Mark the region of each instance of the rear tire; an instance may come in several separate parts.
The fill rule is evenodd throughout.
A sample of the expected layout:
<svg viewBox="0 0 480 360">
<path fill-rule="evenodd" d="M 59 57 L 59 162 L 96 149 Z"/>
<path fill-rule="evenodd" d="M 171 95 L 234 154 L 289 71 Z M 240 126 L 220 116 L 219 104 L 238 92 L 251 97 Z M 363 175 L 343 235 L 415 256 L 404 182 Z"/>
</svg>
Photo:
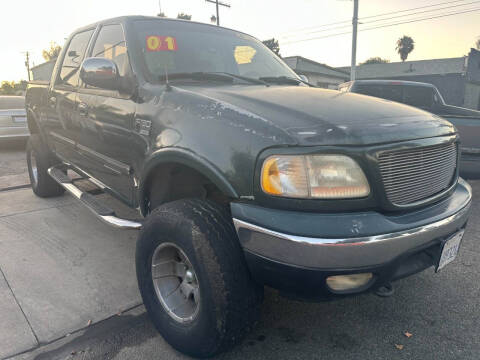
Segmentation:
<svg viewBox="0 0 480 360">
<path fill-rule="evenodd" d="M 53 156 L 47 146 L 43 142 L 39 134 L 32 134 L 28 140 L 26 148 L 27 163 L 29 175 L 33 192 L 40 197 L 52 197 L 62 195 L 65 191 L 63 187 L 53 180 L 48 173 L 47 169 L 55 164 Z"/>
<path fill-rule="evenodd" d="M 210 357 L 230 349 L 244 337 L 258 320 L 263 296 L 263 287 L 253 281 L 247 268 L 242 250 L 230 217 L 224 209 L 214 203 L 195 199 L 187 199 L 164 204 L 153 211 L 147 218 L 140 233 L 136 249 L 136 265 L 138 282 L 143 301 L 152 321 L 162 336 L 177 350 L 194 357 Z M 181 289 L 186 268 L 189 280 L 198 286 L 189 304 L 185 301 L 191 293 Z M 187 264 L 184 269 L 178 270 L 179 261 Z M 159 251 L 164 251 L 163 256 L 158 257 Z M 166 263 L 175 265 L 159 267 Z M 176 260 L 172 262 L 171 256 L 176 256 Z M 174 305 L 176 299 L 178 295 L 178 305 Z M 162 280 L 161 287 L 157 282 Z M 196 302 L 198 308 L 193 307 Z M 155 265 L 152 269 L 152 261 Z"/>
</svg>

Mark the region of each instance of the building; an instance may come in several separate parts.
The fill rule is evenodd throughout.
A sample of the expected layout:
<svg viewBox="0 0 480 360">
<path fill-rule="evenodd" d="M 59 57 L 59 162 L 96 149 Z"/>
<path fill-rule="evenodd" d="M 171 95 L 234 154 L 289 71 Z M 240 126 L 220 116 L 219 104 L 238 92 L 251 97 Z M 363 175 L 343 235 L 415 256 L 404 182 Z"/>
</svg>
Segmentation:
<svg viewBox="0 0 480 360">
<path fill-rule="evenodd" d="M 33 67 L 30 69 L 31 73 L 31 79 L 35 81 L 49 81 L 51 77 L 56 60 L 57 59 L 54 59 L 38 65 Z"/>
<path fill-rule="evenodd" d="M 336 89 L 339 84 L 349 80 L 349 72 L 331 67 L 300 56 L 292 56 L 283 58 L 287 65 L 293 69 L 298 74 L 307 76 L 310 83 L 319 87 Z"/>
<path fill-rule="evenodd" d="M 472 49 L 467 56 L 462 57 L 413 61 L 397 62 L 382 64 L 370 64 L 357 66 L 356 71 L 356 79 L 386 79 L 416 81 L 430 83 L 436 86 L 439 90 L 448 104 L 474 109 L 480 109 L 480 51 Z M 350 67 L 343 67 L 338 69 L 349 72 Z"/>
</svg>

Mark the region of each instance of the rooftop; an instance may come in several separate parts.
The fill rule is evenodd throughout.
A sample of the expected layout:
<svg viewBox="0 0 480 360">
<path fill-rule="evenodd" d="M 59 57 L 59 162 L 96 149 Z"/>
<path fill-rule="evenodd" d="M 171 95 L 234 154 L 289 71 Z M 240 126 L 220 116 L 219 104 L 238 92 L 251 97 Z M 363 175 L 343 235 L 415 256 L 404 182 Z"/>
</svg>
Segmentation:
<svg viewBox="0 0 480 360">
<path fill-rule="evenodd" d="M 466 61 L 467 57 L 459 57 L 455 58 L 449 58 L 413 61 L 397 62 L 378 64 L 372 64 L 360 65 L 356 67 L 356 77 L 360 79 L 394 77 L 402 76 L 425 75 L 440 74 L 442 75 L 456 73 L 464 73 L 466 70 Z M 350 66 L 337 68 L 339 70 L 350 72 Z"/>
<path fill-rule="evenodd" d="M 315 61 L 305 58 L 301 56 L 291 56 L 283 58 L 283 59 L 287 64 L 290 67 L 295 71 L 317 73 L 331 76 L 336 77 L 343 79 L 349 79 L 349 72 L 336 68 L 331 67 L 325 64 L 319 63 Z"/>
</svg>

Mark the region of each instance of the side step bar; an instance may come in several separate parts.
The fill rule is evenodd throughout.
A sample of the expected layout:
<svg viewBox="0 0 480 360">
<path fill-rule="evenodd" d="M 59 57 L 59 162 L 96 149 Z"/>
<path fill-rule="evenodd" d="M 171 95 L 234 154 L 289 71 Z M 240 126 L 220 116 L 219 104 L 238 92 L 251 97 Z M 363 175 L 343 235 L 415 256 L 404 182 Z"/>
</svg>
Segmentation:
<svg viewBox="0 0 480 360">
<path fill-rule="evenodd" d="M 58 183 L 69 192 L 78 199 L 99 218 L 106 223 L 113 226 L 124 229 L 139 229 L 143 226 L 141 223 L 117 217 L 113 210 L 101 203 L 90 194 L 79 189 L 65 173 L 65 166 L 61 165 L 62 166 L 55 166 L 48 169 L 49 175 Z"/>
</svg>

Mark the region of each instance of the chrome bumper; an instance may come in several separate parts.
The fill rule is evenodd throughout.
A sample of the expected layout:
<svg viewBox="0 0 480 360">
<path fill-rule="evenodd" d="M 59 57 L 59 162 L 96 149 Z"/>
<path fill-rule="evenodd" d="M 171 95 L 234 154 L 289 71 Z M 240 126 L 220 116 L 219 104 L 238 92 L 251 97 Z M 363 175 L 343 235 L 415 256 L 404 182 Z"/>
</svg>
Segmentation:
<svg viewBox="0 0 480 360">
<path fill-rule="evenodd" d="M 436 239 L 441 239 L 448 236 L 463 227 L 467 221 L 471 203 L 471 189 L 465 184 L 469 192 L 469 196 L 463 204 L 454 214 L 434 222 L 422 226 L 396 232 L 363 237 L 327 238 L 298 236 L 274 231 L 234 218 L 233 221 L 242 246 L 245 250 L 278 262 L 295 266 L 331 270 L 358 268 L 384 264 L 406 252 L 428 243 Z"/>
</svg>

